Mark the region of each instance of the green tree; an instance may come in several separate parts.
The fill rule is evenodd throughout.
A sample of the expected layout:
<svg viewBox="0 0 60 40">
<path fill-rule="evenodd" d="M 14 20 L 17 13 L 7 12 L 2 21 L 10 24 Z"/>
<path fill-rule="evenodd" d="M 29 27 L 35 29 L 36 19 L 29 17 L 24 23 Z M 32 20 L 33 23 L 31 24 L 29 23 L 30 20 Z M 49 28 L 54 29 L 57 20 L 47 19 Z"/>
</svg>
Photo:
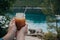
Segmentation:
<svg viewBox="0 0 60 40">
<path fill-rule="evenodd" d="M 7 26 L 8 22 L 9 20 L 10 22 L 10 18 L 9 15 L 5 15 L 10 12 L 11 12 L 11 7 L 13 7 L 13 5 L 16 0 L 0 0 L 0 37 L 2 37 L 6 34 L 7 30 L 6 24 Z M 1 19 L 1 17 L 2 17 L 2 18 Z M 5 19 L 6 19 L 6 20 L 5 21 Z"/>
<path fill-rule="evenodd" d="M 10 11 L 11 11 L 11 8 L 9 7 L 12 7 L 14 2 L 17 0 L 0 0 L 0 15 L 4 15 Z"/>
<path fill-rule="evenodd" d="M 8 26 L 10 19 L 10 17 L 8 16 L 0 16 L 0 37 L 3 37 L 7 32 Z"/>
<path fill-rule="evenodd" d="M 58 40 L 60 40 L 60 27 L 56 26 L 53 25 L 54 22 L 57 23 L 56 20 L 55 14 L 56 15 L 60 15 L 60 4 L 59 6 L 60 2 L 59 3 L 60 0 L 43 0 L 42 5 L 41 3 L 42 8 L 43 8 L 45 9 L 41 9 L 43 13 L 47 15 L 46 17 L 49 30 L 50 29 L 51 31 L 51 29 L 57 32 L 57 36 Z M 56 25 L 56 24 L 55 23 L 55 25 Z"/>
<path fill-rule="evenodd" d="M 56 38 L 56 34 L 51 33 L 53 32 L 47 32 L 49 33 L 45 33 L 45 35 L 44 39 L 47 40 L 58 40 Z"/>
<path fill-rule="evenodd" d="M 60 26 L 58 26 L 57 22 L 58 23 L 56 17 L 50 16 L 47 17 L 47 24 L 48 24 L 48 29 L 51 30 L 51 32 L 54 32 L 55 31 L 57 33 L 57 39 L 60 40 Z M 55 30 L 53 31 L 53 30 Z"/>
<path fill-rule="evenodd" d="M 41 2 L 41 7 L 45 9 L 42 9 L 42 12 L 46 14 L 53 15 L 59 14 L 60 12 L 60 1 L 59 3 L 60 0 L 43 0 L 42 4 Z"/>
</svg>

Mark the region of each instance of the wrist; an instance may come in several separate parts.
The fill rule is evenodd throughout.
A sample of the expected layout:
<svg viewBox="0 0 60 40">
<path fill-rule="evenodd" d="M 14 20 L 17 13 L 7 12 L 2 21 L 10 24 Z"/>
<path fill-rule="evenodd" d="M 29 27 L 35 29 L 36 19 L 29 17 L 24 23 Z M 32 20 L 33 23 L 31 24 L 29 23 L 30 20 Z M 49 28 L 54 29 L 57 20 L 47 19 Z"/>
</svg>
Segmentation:
<svg viewBox="0 0 60 40">
<path fill-rule="evenodd" d="M 15 35 L 15 31 L 10 31 L 12 32 L 8 32 L 3 38 L 5 40 L 9 40 L 13 39 Z"/>
<path fill-rule="evenodd" d="M 9 30 L 7 34 L 15 34 L 16 32 L 16 30 Z"/>
<path fill-rule="evenodd" d="M 3 38 L 5 40 L 12 40 L 13 39 L 15 35 L 10 33 L 6 34 Z"/>
<path fill-rule="evenodd" d="M 17 38 L 17 40 L 25 40 L 25 36 L 24 33 L 20 33 L 22 32 L 18 33 Z"/>
</svg>

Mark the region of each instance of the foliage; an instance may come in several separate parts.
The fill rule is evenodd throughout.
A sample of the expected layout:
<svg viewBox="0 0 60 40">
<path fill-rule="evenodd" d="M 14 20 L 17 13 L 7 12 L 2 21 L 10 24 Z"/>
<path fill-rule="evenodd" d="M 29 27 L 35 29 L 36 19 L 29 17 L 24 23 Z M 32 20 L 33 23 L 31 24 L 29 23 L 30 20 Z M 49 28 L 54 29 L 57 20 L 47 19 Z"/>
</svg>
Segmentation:
<svg viewBox="0 0 60 40">
<path fill-rule="evenodd" d="M 8 25 L 10 20 L 10 17 L 8 16 L 9 17 L 5 16 L 0 16 L 0 37 L 3 37 L 7 32 Z"/>
<path fill-rule="evenodd" d="M 46 14 L 53 15 L 59 14 L 60 12 L 60 4 L 59 6 L 60 2 L 59 3 L 60 0 L 43 0 L 42 5 L 41 3 L 42 8 L 45 8 L 41 10 L 43 11 L 42 12 Z"/>
<path fill-rule="evenodd" d="M 10 7 L 12 7 L 15 0 L 0 0 L 0 15 L 4 15 L 6 13 L 10 11 Z"/>
<path fill-rule="evenodd" d="M 6 34 L 8 26 L 7 28 L 6 25 L 8 25 L 10 20 L 10 17 L 6 14 L 10 12 L 11 12 L 11 7 L 13 7 L 13 5 L 16 0 L 0 0 L 0 37 L 2 37 Z M 1 19 L 1 17 L 2 17 L 2 18 Z"/>
<path fill-rule="evenodd" d="M 41 4 L 43 0 L 17 0 L 15 4 L 15 7 L 25 7 L 23 6 L 27 7 L 25 6 L 34 7 L 40 7 L 40 3 Z"/>
<path fill-rule="evenodd" d="M 42 4 L 40 5 L 45 9 L 42 9 L 42 12 L 46 14 L 48 16 L 46 17 L 47 21 L 48 29 L 56 31 L 57 33 L 58 40 L 60 40 L 59 37 L 60 39 L 60 27 L 57 26 L 57 23 L 55 15 L 60 15 L 60 4 L 59 6 L 60 2 L 59 3 L 60 0 L 43 0 Z"/>
<path fill-rule="evenodd" d="M 60 25 L 59 27 L 57 23 L 59 23 L 56 21 L 59 21 L 55 18 L 57 17 L 49 16 L 47 18 L 48 30 L 52 31 L 50 32 L 56 32 L 57 34 L 57 39 L 60 40 Z M 53 30 L 54 30 L 55 31 L 53 31 Z"/>
<path fill-rule="evenodd" d="M 56 38 L 56 34 L 51 33 L 53 32 L 47 32 L 49 33 L 45 33 L 45 40 L 58 40 Z"/>
</svg>

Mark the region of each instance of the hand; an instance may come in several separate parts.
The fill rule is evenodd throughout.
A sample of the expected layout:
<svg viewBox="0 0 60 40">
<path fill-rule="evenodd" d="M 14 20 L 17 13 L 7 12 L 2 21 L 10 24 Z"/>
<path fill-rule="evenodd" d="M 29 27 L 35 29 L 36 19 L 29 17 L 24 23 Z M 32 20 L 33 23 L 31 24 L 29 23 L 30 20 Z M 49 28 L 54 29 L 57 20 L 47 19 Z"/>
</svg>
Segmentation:
<svg viewBox="0 0 60 40">
<path fill-rule="evenodd" d="M 25 40 L 25 36 L 27 33 L 28 30 L 27 26 L 29 25 L 26 25 L 18 31 L 17 36 L 17 40 Z"/>
<path fill-rule="evenodd" d="M 15 36 L 15 34 L 17 30 L 15 23 L 15 19 L 11 20 L 11 21 L 9 25 L 8 32 L 3 38 L 5 40 L 13 40 Z M 25 26 L 18 31 L 17 36 L 17 40 L 24 40 L 25 38 L 26 33 L 27 35 L 27 29 L 28 31 L 27 26 L 26 24 Z"/>
<path fill-rule="evenodd" d="M 10 22 L 8 30 L 8 33 L 14 32 L 18 31 L 17 30 L 15 23 L 15 19 L 13 18 Z"/>
<path fill-rule="evenodd" d="M 15 25 L 15 19 L 12 19 L 10 22 L 8 30 L 8 33 L 2 38 L 5 40 L 13 40 L 13 39 L 15 35 L 16 29 L 17 29 Z"/>
</svg>

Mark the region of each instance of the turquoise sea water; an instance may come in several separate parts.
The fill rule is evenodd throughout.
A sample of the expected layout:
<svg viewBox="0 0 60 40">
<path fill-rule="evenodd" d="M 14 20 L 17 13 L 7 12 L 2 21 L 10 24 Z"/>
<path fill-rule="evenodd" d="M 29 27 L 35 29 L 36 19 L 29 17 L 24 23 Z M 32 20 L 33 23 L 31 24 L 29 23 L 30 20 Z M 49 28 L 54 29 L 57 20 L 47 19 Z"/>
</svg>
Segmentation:
<svg viewBox="0 0 60 40">
<path fill-rule="evenodd" d="M 33 9 L 34 10 L 29 10 L 25 13 L 26 15 L 27 22 L 29 27 L 27 28 L 37 29 L 39 29 L 37 28 L 44 30 L 42 31 L 47 32 L 47 28 L 46 19 L 46 15 L 41 12 L 41 10 Z"/>
<path fill-rule="evenodd" d="M 47 32 L 47 28 L 46 19 L 46 15 L 42 13 L 43 12 L 39 9 L 30 9 L 28 10 L 27 10 L 25 14 L 26 16 L 26 21 L 28 25 L 28 28 L 31 29 L 38 29 L 38 28 L 43 30 L 43 32 Z M 16 12 L 17 14 L 16 9 L 13 15 L 15 15 Z M 17 11 L 18 11 L 18 10 L 17 9 Z M 19 11 L 19 13 L 20 13 L 20 12 Z"/>
</svg>

